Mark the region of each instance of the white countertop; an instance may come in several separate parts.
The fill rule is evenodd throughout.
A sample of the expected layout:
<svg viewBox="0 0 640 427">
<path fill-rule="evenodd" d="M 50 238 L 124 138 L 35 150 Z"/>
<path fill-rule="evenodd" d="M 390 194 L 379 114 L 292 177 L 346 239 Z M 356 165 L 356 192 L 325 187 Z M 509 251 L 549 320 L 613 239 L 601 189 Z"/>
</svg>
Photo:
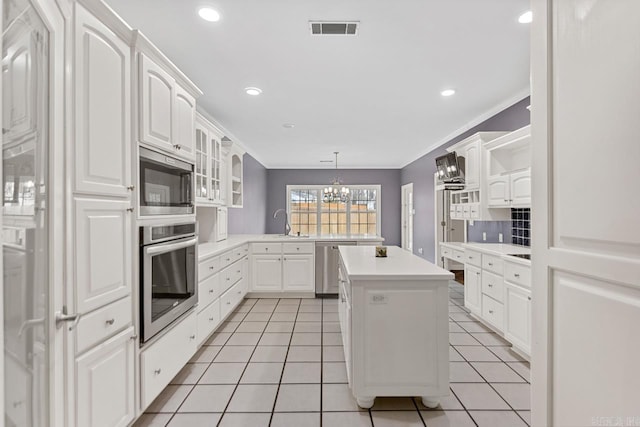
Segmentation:
<svg viewBox="0 0 640 427">
<path fill-rule="evenodd" d="M 359 280 L 450 280 L 454 278 L 453 274 L 407 251 L 395 246 L 388 246 L 388 256 L 384 258 L 375 257 L 375 248 L 370 246 L 340 246 L 339 251 L 349 278 Z"/>
<path fill-rule="evenodd" d="M 312 236 L 304 236 L 300 237 L 294 236 L 285 236 L 277 234 L 238 234 L 236 235 L 229 235 L 226 240 L 218 242 L 207 242 L 198 244 L 198 258 L 202 260 L 242 245 L 255 242 L 308 242 L 337 241 L 354 241 L 358 242 L 375 241 L 384 241 L 383 237 L 371 235 L 334 235 Z"/>
</svg>

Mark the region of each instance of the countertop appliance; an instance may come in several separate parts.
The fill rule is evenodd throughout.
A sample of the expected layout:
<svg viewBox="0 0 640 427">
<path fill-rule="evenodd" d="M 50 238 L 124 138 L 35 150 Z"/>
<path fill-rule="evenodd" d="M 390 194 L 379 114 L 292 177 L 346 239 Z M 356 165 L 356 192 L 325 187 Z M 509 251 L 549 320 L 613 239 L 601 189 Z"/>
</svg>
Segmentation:
<svg viewBox="0 0 640 427">
<path fill-rule="evenodd" d="M 176 224 L 158 225 L 140 227 L 141 299 L 141 339 L 144 343 L 197 304 L 197 222 Z"/>
<path fill-rule="evenodd" d="M 333 241 L 329 242 L 318 241 L 316 243 L 315 260 L 316 264 L 315 273 L 315 290 L 316 296 L 322 297 L 327 296 L 337 296 L 339 284 L 338 273 L 339 255 L 338 246 L 343 245 L 354 246 L 357 242 L 349 241 Z"/>
<path fill-rule="evenodd" d="M 454 185 L 459 187 L 464 188 L 465 178 L 465 158 L 457 155 L 455 151 L 436 158 L 437 177 L 439 182 L 446 185 Z"/>
<path fill-rule="evenodd" d="M 193 176 L 194 166 L 187 162 L 140 146 L 140 189 L 139 194 L 141 215 L 161 215 L 194 214 L 194 183 Z"/>
</svg>

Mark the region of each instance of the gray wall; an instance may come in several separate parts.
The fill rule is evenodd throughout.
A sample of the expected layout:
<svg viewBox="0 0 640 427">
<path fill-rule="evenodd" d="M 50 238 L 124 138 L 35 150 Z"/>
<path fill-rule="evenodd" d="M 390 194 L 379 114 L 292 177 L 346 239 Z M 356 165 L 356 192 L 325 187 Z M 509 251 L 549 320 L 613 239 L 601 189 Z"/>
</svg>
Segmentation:
<svg viewBox="0 0 640 427">
<path fill-rule="evenodd" d="M 388 245 L 400 245 L 401 240 L 400 231 L 400 215 L 401 211 L 400 182 L 400 169 L 340 169 L 337 174 L 344 184 L 361 185 L 381 185 L 381 232 Z M 268 190 L 269 197 L 267 202 L 266 223 L 267 233 L 282 233 L 283 221 L 280 217 L 275 221 L 272 216 L 275 209 L 286 208 L 286 185 L 329 185 L 336 176 L 336 171 L 331 169 L 313 169 L 309 170 L 293 169 L 268 169 Z"/>
<path fill-rule="evenodd" d="M 435 158 L 445 153 L 446 148 L 480 131 L 510 131 L 518 129 L 530 123 L 530 114 L 526 107 L 531 103 L 528 97 L 488 119 L 480 124 L 449 141 L 442 146 L 418 159 L 401 169 L 401 181 L 402 185 L 413 182 L 415 215 L 414 220 L 414 253 L 434 262 L 435 257 L 434 250 L 435 240 L 434 217 L 434 197 L 433 178 L 435 171 Z M 477 226 L 474 226 L 474 235 L 481 234 L 483 225 L 476 221 Z M 425 146 L 432 145 L 436 141 L 425 141 Z M 418 254 L 418 248 L 423 248 L 423 255 Z M 493 236 L 494 230 L 490 230 Z"/>
<path fill-rule="evenodd" d="M 266 229 L 266 222 L 267 196 L 268 192 L 267 183 L 267 169 L 249 154 L 245 154 L 243 158 L 243 183 L 244 187 L 243 202 L 243 208 L 229 208 L 228 213 L 228 234 L 264 234 Z"/>
</svg>

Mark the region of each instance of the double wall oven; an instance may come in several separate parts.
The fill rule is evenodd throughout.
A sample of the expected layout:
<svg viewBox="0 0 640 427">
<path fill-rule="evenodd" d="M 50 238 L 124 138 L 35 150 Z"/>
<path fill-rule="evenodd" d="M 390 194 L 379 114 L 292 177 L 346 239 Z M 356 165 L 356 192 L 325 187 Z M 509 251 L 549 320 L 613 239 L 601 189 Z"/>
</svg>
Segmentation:
<svg viewBox="0 0 640 427">
<path fill-rule="evenodd" d="M 194 165 L 187 162 L 140 146 L 139 152 L 140 180 L 140 214 L 144 216 L 159 215 L 177 215 L 194 213 L 193 182 Z"/>
<path fill-rule="evenodd" d="M 141 319 L 141 331 L 142 343 L 147 341 L 183 314 L 196 305 L 197 301 L 197 224 L 193 222 L 165 225 L 153 225 L 140 227 Z"/>
</svg>

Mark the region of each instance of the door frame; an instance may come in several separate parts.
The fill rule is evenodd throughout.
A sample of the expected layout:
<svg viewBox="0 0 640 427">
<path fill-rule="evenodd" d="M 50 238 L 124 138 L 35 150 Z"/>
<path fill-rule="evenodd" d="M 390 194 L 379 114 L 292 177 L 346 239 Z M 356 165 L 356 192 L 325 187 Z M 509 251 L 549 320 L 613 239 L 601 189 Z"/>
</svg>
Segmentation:
<svg viewBox="0 0 640 427">
<path fill-rule="evenodd" d="M 408 183 L 401 186 L 401 247 L 407 251 L 414 252 L 414 221 L 415 209 L 413 183 Z M 407 199 L 408 193 L 410 195 L 408 202 Z"/>
</svg>

